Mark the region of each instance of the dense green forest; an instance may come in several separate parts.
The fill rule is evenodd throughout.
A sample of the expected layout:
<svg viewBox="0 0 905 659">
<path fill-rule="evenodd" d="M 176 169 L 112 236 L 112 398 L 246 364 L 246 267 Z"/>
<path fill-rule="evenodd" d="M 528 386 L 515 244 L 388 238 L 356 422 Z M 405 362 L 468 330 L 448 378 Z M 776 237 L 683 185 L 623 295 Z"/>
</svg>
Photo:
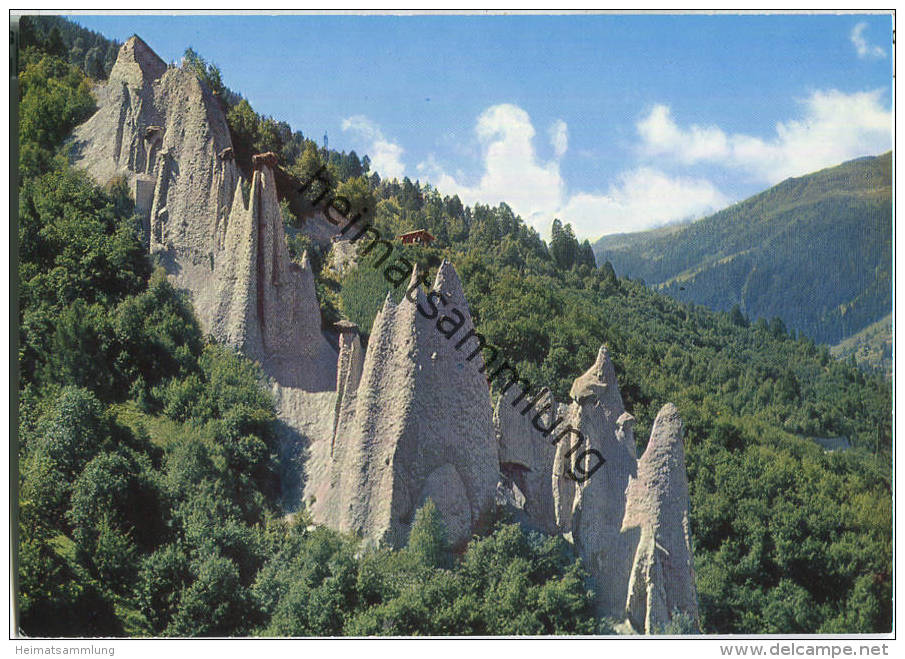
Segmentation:
<svg viewBox="0 0 905 659">
<path fill-rule="evenodd" d="M 65 60 L 77 67 L 86 75 L 96 80 L 106 79 L 116 59 L 121 44 L 94 31 L 84 28 L 73 22 L 58 16 L 22 16 L 19 23 L 19 41 L 21 49 L 37 48 L 46 53 Z"/>
<path fill-rule="evenodd" d="M 768 190 L 702 220 L 678 227 L 602 238 L 594 247 L 599 260 L 609 260 L 619 274 L 641 279 L 675 299 L 702 304 L 712 309 L 728 311 L 735 306 L 752 319 L 780 317 L 786 325 L 822 343 L 834 344 L 884 317 L 891 310 L 892 236 L 892 157 L 888 154 L 862 158 L 806 176 L 789 179 Z"/>
<path fill-rule="evenodd" d="M 273 404 L 254 364 L 203 336 L 189 304 L 144 254 L 128 193 L 118 181 L 100 189 L 66 162 L 64 136 L 94 110 L 84 69 L 46 48 L 45 40 L 27 45 L 20 58 L 19 305 L 19 600 L 21 629 L 31 635 L 94 635 L 527 634 L 612 632 L 609 621 L 594 621 L 585 573 L 565 540 L 527 533 L 504 519 L 457 555 L 447 551 L 442 525 L 430 504 L 420 511 L 407 549 L 360 553 L 355 540 L 310 524 L 303 513 L 290 522 L 279 511 Z M 781 320 L 749 322 L 743 313 L 721 313 L 673 300 L 596 264 L 568 226 L 558 226 L 549 246 L 508 207 L 468 206 L 420 182 L 383 180 L 355 155 L 325 151 L 287 126 L 279 131 L 236 95 L 221 93 L 238 153 L 272 150 L 283 154 L 284 169 L 299 180 L 326 163 L 336 191 L 373 210 L 370 217 L 385 235 L 424 227 L 439 239 L 429 248 L 405 246 L 410 257 L 432 268 L 445 256 L 457 265 L 477 326 L 531 382 L 549 385 L 563 401 L 572 380 L 589 366 L 601 342 L 609 343 L 626 406 L 638 419 L 642 449 L 657 409 L 668 400 L 679 406 L 685 425 L 695 559 L 703 632 L 888 632 L 892 612 L 891 383 L 832 358 L 827 348 L 788 331 Z M 326 266 L 330 256 L 293 230 L 292 249 L 313 248 L 324 318 L 348 317 L 366 330 L 389 285 L 366 255 L 340 278 Z M 808 437 L 851 437 L 853 450 L 827 454 Z M 192 52 L 185 59 L 206 80 L 219 80 L 217 69 Z M 290 228 L 303 225 L 303 216 L 287 198 L 285 217 Z"/>
</svg>

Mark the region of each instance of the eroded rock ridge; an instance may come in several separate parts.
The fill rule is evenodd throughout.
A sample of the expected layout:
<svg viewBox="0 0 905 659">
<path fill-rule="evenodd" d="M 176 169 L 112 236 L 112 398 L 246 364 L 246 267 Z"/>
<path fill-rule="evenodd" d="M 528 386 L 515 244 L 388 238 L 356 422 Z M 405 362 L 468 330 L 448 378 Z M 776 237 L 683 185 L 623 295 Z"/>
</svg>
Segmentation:
<svg viewBox="0 0 905 659">
<path fill-rule="evenodd" d="M 283 499 L 288 511 L 305 504 L 317 522 L 361 536 L 366 543 L 399 547 L 406 543 L 415 512 L 429 497 L 436 503 L 454 545 L 463 546 L 482 527 L 501 501 L 514 510 L 523 524 L 547 534 L 561 534 L 571 541 L 593 577 L 598 614 L 630 622 L 638 632 L 654 633 L 680 612 L 698 620 L 689 524 L 689 504 L 681 423 L 676 408 L 668 404 L 658 414 L 646 451 L 637 459 L 632 416 L 625 410 L 609 353 L 603 346 L 589 370 L 575 380 L 567 405 L 557 402 L 547 390 L 528 394 L 507 386 L 494 407 L 480 351 L 462 350 L 458 339 L 475 329 L 461 283 L 452 263 L 442 263 L 428 291 L 422 288 L 423 274 L 413 268 L 407 294 L 397 302 L 389 295 L 375 318 L 366 348 L 355 326 L 345 321 L 323 331 L 313 274 L 306 256 L 294 263 L 288 249 L 274 174 L 281 175 L 276 154 L 256 154 L 250 182 L 239 171 L 222 105 L 190 69 L 168 66 L 137 36 L 124 44 L 108 81 L 95 90 L 99 110 L 74 133 L 74 160 L 102 185 L 119 176 L 127 180 L 145 224 L 149 250 L 165 268 L 173 284 L 189 293 L 203 330 L 260 363 L 271 384 L 280 419 L 284 463 L 296 466 L 283 474 Z M 320 216 L 310 224 L 328 241 L 332 224 Z M 450 340 L 444 325 L 456 327 L 456 339 Z M 603 464 L 595 471 L 589 461 L 598 455 Z M 575 473 L 594 473 L 585 480 L 573 478 Z"/>
</svg>

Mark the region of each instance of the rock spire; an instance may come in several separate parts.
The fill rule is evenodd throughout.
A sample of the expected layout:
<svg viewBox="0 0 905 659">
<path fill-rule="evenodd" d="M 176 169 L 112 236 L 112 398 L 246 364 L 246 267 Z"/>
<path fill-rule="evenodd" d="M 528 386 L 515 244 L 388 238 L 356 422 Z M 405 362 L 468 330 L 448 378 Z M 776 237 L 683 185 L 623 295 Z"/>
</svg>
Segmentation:
<svg viewBox="0 0 905 659">
<path fill-rule="evenodd" d="M 190 69 L 169 67 L 137 36 L 122 47 L 108 81 L 95 89 L 98 111 L 73 134 L 74 161 L 103 185 L 118 176 L 128 181 L 143 221 L 149 249 L 176 286 L 187 291 L 204 331 L 260 363 L 274 395 L 280 420 L 283 502 L 288 511 L 305 504 L 317 522 L 361 536 L 369 545 L 404 546 L 416 511 L 430 497 L 437 506 L 454 546 L 463 546 L 491 515 L 498 496 L 517 509 L 525 526 L 569 539 L 594 578 L 598 614 L 624 620 L 643 633 L 656 632 L 679 611 L 698 621 L 681 419 L 669 403 L 658 414 L 645 454 L 637 460 L 633 417 L 624 407 L 609 351 L 602 346 L 591 368 L 575 380 L 566 406 L 546 390 L 524 396 L 515 386 L 504 392 L 493 409 L 478 337 L 458 274 L 447 260 L 440 265 L 430 290 L 423 290 L 424 274 L 411 265 L 411 280 L 404 294 L 388 295 L 374 321 L 366 348 L 355 326 L 345 321 L 322 332 L 314 275 L 306 254 L 296 262 L 290 257 L 277 188 L 279 161 L 274 152 L 254 156 L 251 181 L 242 178 L 221 104 Z M 336 229 L 320 214 L 305 224 L 312 239 L 329 242 Z"/>
<path fill-rule="evenodd" d="M 343 530 L 357 533 L 373 543 L 397 547 L 404 545 L 416 510 L 430 497 L 438 507 L 452 542 L 461 546 L 491 508 L 499 476 L 497 448 L 493 432 L 489 391 L 481 367 L 481 357 L 466 362 L 467 352 L 454 348 L 458 338 L 473 327 L 459 279 L 451 263 L 443 262 L 429 294 L 420 289 L 418 270 L 413 272 L 408 295 L 396 303 L 389 294 L 373 324 L 357 390 L 345 389 L 334 444 L 334 462 L 330 482 L 314 493 L 313 511 L 316 520 L 330 520 Z M 453 338 L 446 338 L 447 322 L 461 326 Z M 428 298 L 434 300 L 433 318 Z"/>
</svg>

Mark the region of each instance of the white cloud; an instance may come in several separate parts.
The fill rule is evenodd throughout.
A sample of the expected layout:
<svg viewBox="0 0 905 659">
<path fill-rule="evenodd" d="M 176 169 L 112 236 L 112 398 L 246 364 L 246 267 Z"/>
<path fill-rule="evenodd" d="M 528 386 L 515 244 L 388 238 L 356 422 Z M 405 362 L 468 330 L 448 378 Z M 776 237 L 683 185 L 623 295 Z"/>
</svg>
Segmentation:
<svg viewBox="0 0 905 659">
<path fill-rule="evenodd" d="M 563 120 L 554 121 L 547 133 L 555 156 L 547 162 L 538 157 L 534 144 L 536 132 L 528 112 L 513 104 L 489 106 L 477 119 L 474 130 L 480 147 L 482 169 L 477 179 L 470 180 L 460 171 L 450 173 L 432 154 L 417 166 L 418 172 L 445 194 L 457 194 L 466 205 L 507 203 L 530 224 L 547 237 L 554 216 L 573 225 L 577 237 L 595 238 L 608 233 L 634 231 L 707 214 L 728 205 L 732 200 L 706 178 L 672 175 L 663 170 L 670 162 L 686 166 L 704 163 L 747 174 L 755 182 L 773 184 L 791 176 L 798 176 L 860 156 L 879 153 L 891 148 L 892 113 L 884 105 L 883 90 L 847 94 L 836 90 L 815 91 L 802 102 L 801 116 L 775 124 L 775 135 L 767 139 L 751 135 L 727 133 L 718 126 L 679 126 L 667 105 L 657 105 L 637 123 L 641 164 L 621 174 L 601 192 L 569 190 L 560 172 L 560 161 L 568 149 L 568 127 Z M 343 122 L 376 142 L 384 139 L 376 126 L 359 116 Z"/>
<path fill-rule="evenodd" d="M 882 47 L 871 45 L 863 34 L 868 27 L 866 22 L 861 22 L 855 25 L 850 35 L 850 39 L 856 50 L 858 57 L 862 59 L 881 59 L 886 57 L 886 52 Z"/>
<path fill-rule="evenodd" d="M 379 127 L 372 120 L 362 115 L 356 115 L 342 120 L 342 129 L 356 134 L 363 141 L 367 143 L 366 150 L 371 162 L 371 168 L 385 178 L 404 178 L 405 165 L 402 161 L 403 148 L 397 144 L 386 139 Z"/>
<path fill-rule="evenodd" d="M 560 160 L 568 149 L 568 128 L 566 122 L 559 118 L 550 126 L 549 130 L 550 140 L 554 150 L 555 157 Z"/>
<path fill-rule="evenodd" d="M 768 183 L 776 183 L 791 176 L 801 175 L 857 157 L 876 154 L 890 149 L 892 142 L 892 112 L 884 106 L 883 90 L 847 94 L 836 90 L 814 91 L 803 103 L 803 115 L 798 119 L 776 123 L 776 135 L 768 140 L 744 134 L 727 134 L 716 126 L 682 128 L 673 119 L 668 105 L 656 105 L 636 126 L 642 141 L 641 152 L 648 157 L 666 157 L 686 165 L 707 162 L 740 169 L 747 172 L 756 180 Z"/>
<path fill-rule="evenodd" d="M 647 155 L 671 155 L 684 164 L 692 164 L 699 161 L 724 158 L 730 151 L 727 137 L 720 128 L 693 126 L 687 130 L 680 129 L 672 118 L 670 107 L 661 104 L 655 106 L 645 118 L 638 122 L 637 129 L 642 138 Z"/>
<path fill-rule="evenodd" d="M 514 211 L 530 221 L 531 217 L 549 215 L 559 208 L 564 190 L 564 183 L 560 175 L 558 161 L 540 162 L 532 144 L 536 133 L 528 113 L 513 104 L 501 104 L 489 107 L 478 118 L 475 131 L 482 148 L 484 171 L 479 181 L 473 185 L 468 185 L 444 171 L 435 158 L 431 157 L 419 165 L 419 170 L 424 172 L 435 186 L 445 194 L 457 194 L 465 204 L 481 203 L 495 205 L 501 202 L 507 202 Z"/>
<path fill-rule="evenodd" d="M 708 180 L 696 178 L 673 177 L 651 167 L 640 167 L 621 174 L 615 183 L 611 184 L 606 194 L 577 193 L 569 198 L 558 214 L 563 221 L 571 222 L 577 235 L 594 238 L 604 234 L 637 231 L 684 219 L 692 219 L 711 213 L 728 205 L 731 200 L 722 193 Z"/>
<path fill-rule="evenodd" d="M 560 173 L 558 161 L 568 147 L 568 128 L 564 121 L 556 120 L 548 133 L 557 158 L 549 162 L 540 161 L 532 144 L 536 133 L 528 113 L 515 105 L 503 104 L 490 107 L 479 116 L 475 128 L 483 152 L 483 172 L 476 184 L 463 183 L 461 174 L 454 176 L 446 172 L 432 154 L 417 167 L 443 194 L 458 194 L 465 204 L 481 203 L 494 205 L 504 201 L 546 237 L 554 216 L 571 225 L 578 237 L 595 239 L 607 233 L 638 230 L 707 213 L 727 205 L 730 201 L 711 182 L 701 179 L 672 177 L 656 169 L 643 167 L 623 173 L 605 193 L 569 192 Z"/>
</svg>

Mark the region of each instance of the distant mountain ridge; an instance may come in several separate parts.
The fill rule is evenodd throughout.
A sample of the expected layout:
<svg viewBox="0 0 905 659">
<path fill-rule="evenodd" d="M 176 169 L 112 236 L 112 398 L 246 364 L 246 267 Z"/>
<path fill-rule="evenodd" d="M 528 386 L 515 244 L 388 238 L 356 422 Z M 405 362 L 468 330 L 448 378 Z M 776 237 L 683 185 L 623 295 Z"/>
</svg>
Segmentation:
<svg viewBox="0 0 905 659">
<path fill-rule="evenodd" d="M 892 234 L 892 170 L 891 151 L 881 155 L 863 157 L 801 177 L 789 179 L 765 191 L 706 218 L 684 225 L 602 237 L 593 247 L 598 263 L 610 262 L 618 274 L 640 279 L 673 298 L 728 312 L 735 304 L 751 319 L 779 317 L 788 327 L 796 329 L 818 342 L 837 344 L 887 315 L 891 308 Z"/>
</svg>

